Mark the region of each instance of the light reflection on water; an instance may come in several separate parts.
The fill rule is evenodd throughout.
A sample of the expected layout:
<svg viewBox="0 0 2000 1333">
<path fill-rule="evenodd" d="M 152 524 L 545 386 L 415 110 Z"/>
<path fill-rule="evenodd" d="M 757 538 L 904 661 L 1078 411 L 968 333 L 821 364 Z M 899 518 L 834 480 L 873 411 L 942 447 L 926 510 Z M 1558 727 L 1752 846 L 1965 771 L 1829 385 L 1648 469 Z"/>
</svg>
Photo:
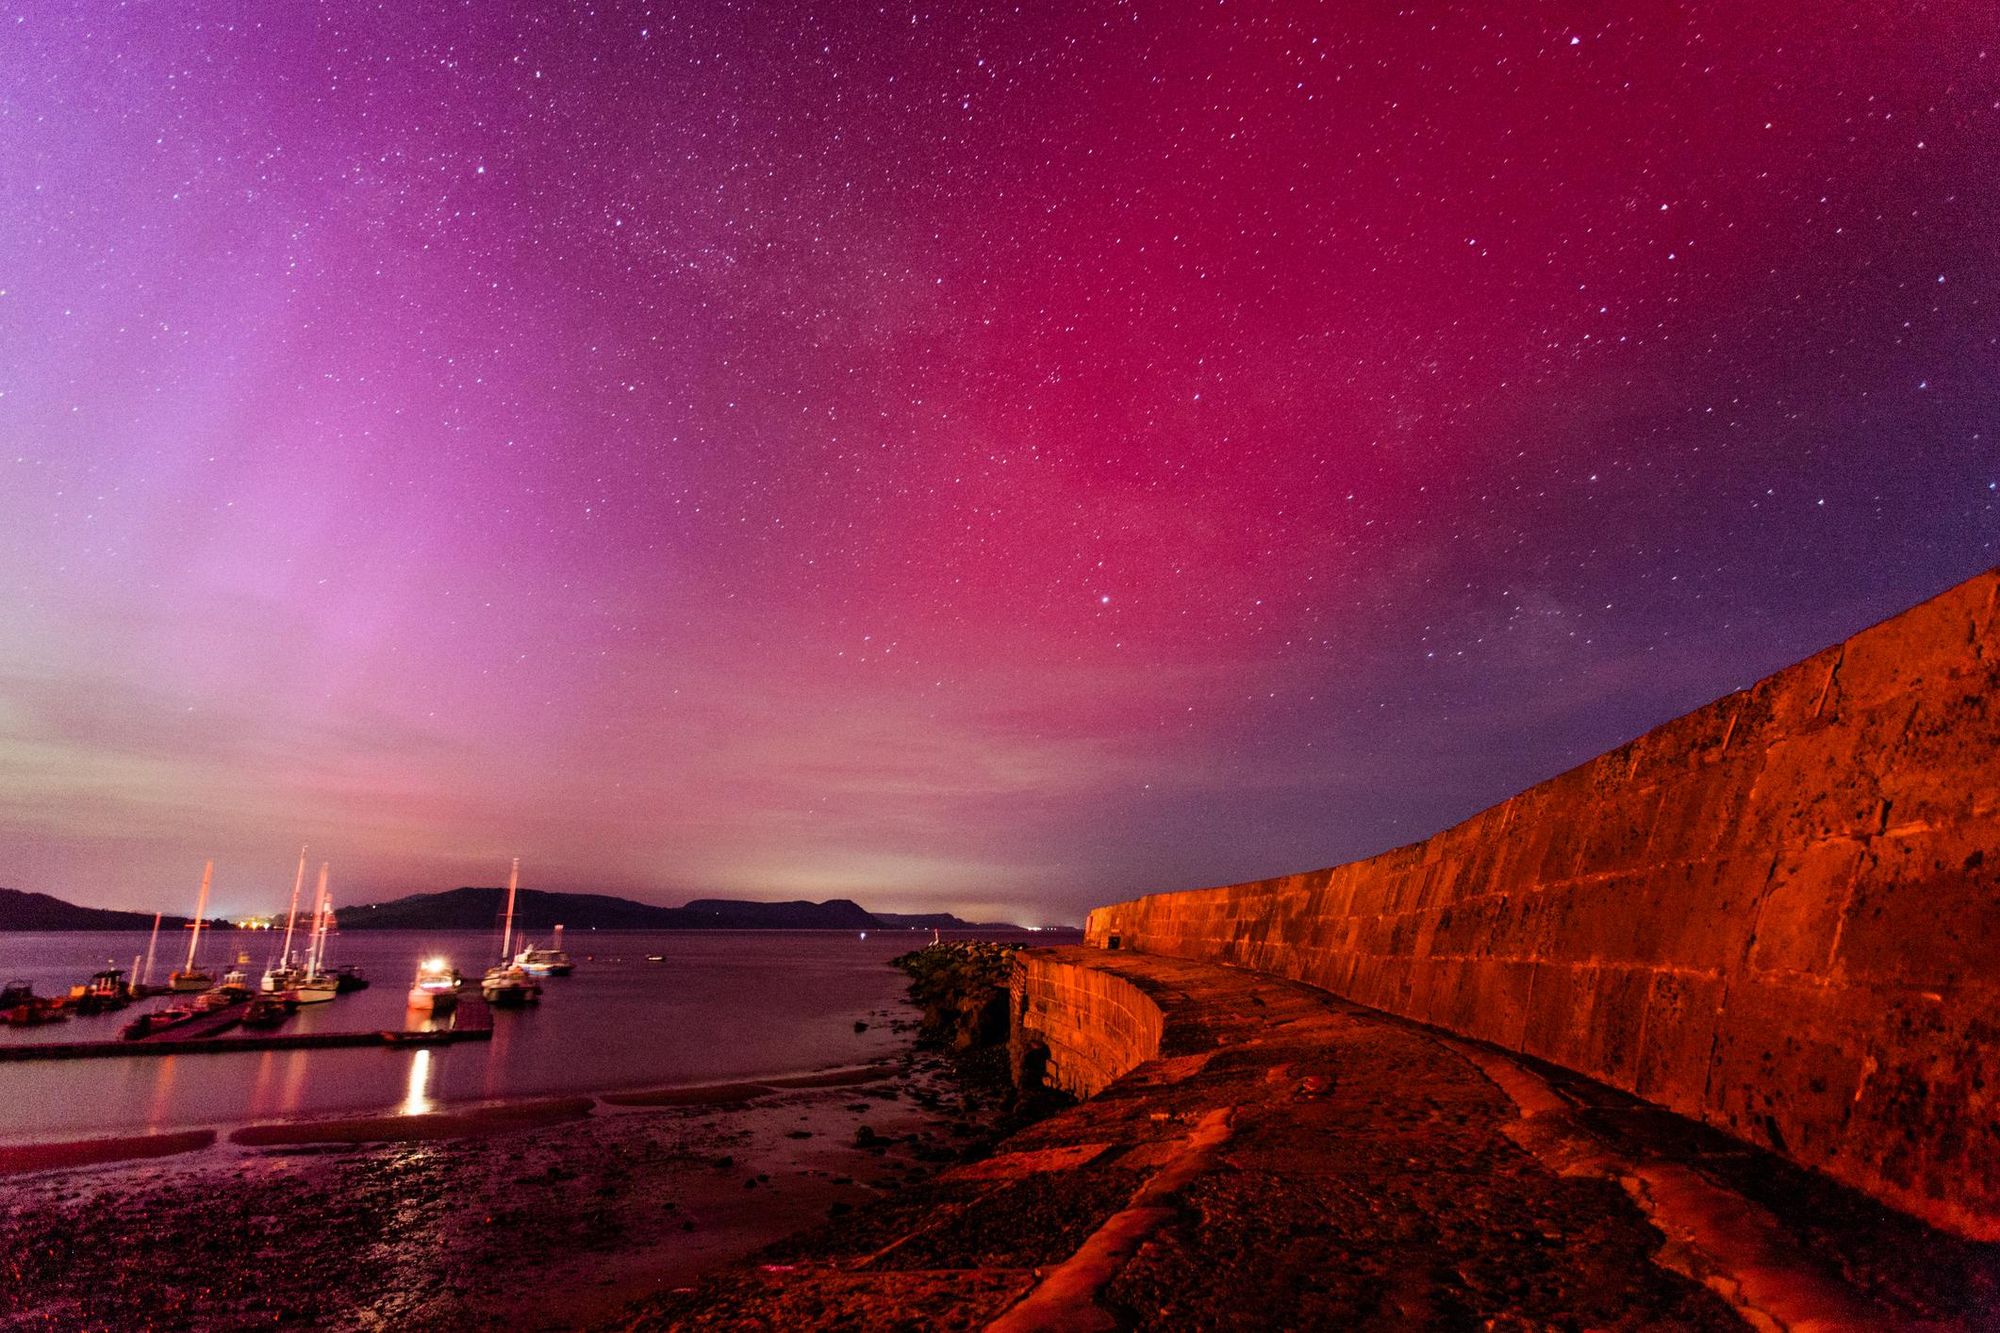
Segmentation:
<svg viewBox="0 0 2000 1333">
<path fill-rule="evenodd" d="M 573 977 L 548 979 L 540 1005 L 494 1014 L 494 1040 L 438 1048 L 277 1051 L 0 1064 L 0 1142 L 174 1129 L 298 1115 L 390 1113 L 476 1101 L 735 1079 L 866 1061 L 900 1050 L 903 1041 L 875 1013 L 902 1004 L 904 978 L 886 960 L 928 940 L 928 933 L 871 931 L 866 941 L 846 932 L 573 932 L 568 947 L 579 963 Z M 281 1032 L 399 1029 L 409 1026 L 406 993 L 418 959 L 441 952 L 476 980 L 493 946 L 485 934 L 353 931 L 336 938 L 333 959 L 366 968 L 372 988 L 299 1012 Z M 57 993 L 93 970 L 101 958 L 144 951 L 145 934 L 12 933 L 0 938 L 0 976 L 33 980 L 39 994 Z M 31 1029 L 0 1029 L 0 1042 L 111 1040 L 135 1009 Z M 235 949 L 226 936 L 213 957 Z"/>
<path fill-rule="evenodd" d="M 403 1115 L 422 1115 L 434 1110 L 436 1105 L 431 1099 L 428 1092 L 431 1069 L 432 1049 L 420 1048 L 413 1053 L 409 1064 L 405 1096 L 397 1111 Z"/>
</svg>

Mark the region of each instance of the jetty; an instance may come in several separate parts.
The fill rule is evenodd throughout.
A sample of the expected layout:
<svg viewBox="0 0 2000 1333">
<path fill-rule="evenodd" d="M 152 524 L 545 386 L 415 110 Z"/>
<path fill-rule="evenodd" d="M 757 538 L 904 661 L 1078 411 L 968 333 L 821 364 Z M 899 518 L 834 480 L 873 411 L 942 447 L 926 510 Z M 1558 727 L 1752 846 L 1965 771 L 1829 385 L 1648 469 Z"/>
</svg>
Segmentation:
<svg viewBox="0 0 2000 1333">
<path fill-rule="evenodd" d="M 443 1046 L 470 1041 L 491 1040 L 493 1029 L 491 1009 L 481 998 L 461 997 L 452 1028 L 435 1030 L 399 1030 L 387 1029 L 317 1033 L 248 1033 L 237 1030 L 241 1015 L 229 1009 L 184 1026 L 141 1039 L 43 1043 L 0 1046 L 0 1063 L 122 1057 L 236 1053 L 254 1051 L 328 1049 L 364 1047 L 410 1048 Z"/>
</svg>

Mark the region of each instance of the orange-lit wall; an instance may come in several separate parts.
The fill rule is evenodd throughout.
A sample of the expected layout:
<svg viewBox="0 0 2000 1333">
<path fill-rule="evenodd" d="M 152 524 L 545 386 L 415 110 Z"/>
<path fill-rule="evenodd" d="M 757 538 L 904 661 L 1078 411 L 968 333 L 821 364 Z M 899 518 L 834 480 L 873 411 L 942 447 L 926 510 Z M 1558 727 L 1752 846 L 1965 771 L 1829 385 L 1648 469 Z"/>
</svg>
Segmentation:
<svg viewBox="0 0 2000 1333">
<path fill-rule="evenodd" d="M 2000 1239 L 2000 614 L 2000 572 L 1991 572 L 1425 840 L 1357 863 L 1254 883 L 1140 898 L 1091 913 L 1090 942 L 1228 962 L 1300 979 L 1354 1000 L 1575 1069 L 1773 1149 L 1933 1222 L 1981 1238 Z"/>
</svg>

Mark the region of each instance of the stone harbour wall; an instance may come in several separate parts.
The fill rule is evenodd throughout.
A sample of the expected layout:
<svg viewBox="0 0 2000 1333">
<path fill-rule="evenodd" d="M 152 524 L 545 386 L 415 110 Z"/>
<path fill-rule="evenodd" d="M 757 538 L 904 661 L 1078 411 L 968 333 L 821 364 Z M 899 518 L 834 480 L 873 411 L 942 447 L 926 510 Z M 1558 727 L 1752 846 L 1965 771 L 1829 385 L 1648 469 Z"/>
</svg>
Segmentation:
<svg viewBox="0 0 2000 1333">
<path fill-rule="evenodd" d="M 1017 955 L 1011 984 L 1012 1022 L 1017 1083 L 1020 1079 L 1020 1045 L 1024 1038 L 1044 1045 L 1046 1062 L 1038 1082 L 1082 1099 L 1093 1096 L 1124 1073 L 1159 1054 L 1165 1025 L 1162 1009 L 1135 984 L 1119 976 L 1036 951 Z"/>
<path fill-rule="evenodd" d="M 1265 881 L 1138 898 L 1091 912 L 1086 935 L 1091 944 L 1230 963 L 1303 981 L 1350 999 L 1578 1071 L 1785 1155 L 1932 1223 L 1978 1239 L 2000 1240 L 2000 570 L 1990 572 L 1424 840 L 1359 862 Z M 1060 997 L 1080 1025 L 1124 1024 L 1110 1050 L 1142 1047 L 1147 1023 L 1124 998 L 1086 993 L 1081 978 L 1049 978 L 1046 1004 Z M 1071 1032 L 1061 1047 L 1081 1088 L 1119 1063 Z"/>
</svg>

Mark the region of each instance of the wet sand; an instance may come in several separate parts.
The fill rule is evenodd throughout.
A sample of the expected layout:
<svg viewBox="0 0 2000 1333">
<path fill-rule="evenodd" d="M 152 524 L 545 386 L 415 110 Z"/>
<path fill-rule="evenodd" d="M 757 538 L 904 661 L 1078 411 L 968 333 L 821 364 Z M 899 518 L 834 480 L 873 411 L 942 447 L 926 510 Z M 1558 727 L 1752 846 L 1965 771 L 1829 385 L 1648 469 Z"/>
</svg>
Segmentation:
<svg viewBox="0 0 2000 1333">
<path fill-rule="evenodd" d="M 267 1147 L 319 1144 L 361 1144 L 476 1137 L 518 1129 L 533 1128 L 583 1118 L 591 1113 L 596 1102 L 590 1097 L 570 1097 L 413 1115 L 354 1118 L 252 1125 L 230 1133 L 229 1142 L 242 1146 Z"/>
<path fill-rule="evenodd" d="M 999 1111 L 990 1094 L 962 1087 L 942 1057 L 911 1051 L 888 1064 L 724 1084 L 389 1117 L 242 1127 L 218 1140 L 208 1131 L 4 1150 L 0 1183 L 0 1329 L 64 1327 L 385 1329 L 415 1326 L 569 1328 L 614 1315 L 635 1298 L 666 1294 L 781 1237 L 896 1193 L 984 1146 Z"/>
<path fill-rule="evenodd" d="M 0 1176 L 50 1171 L 61 1169 L 170 1156 L 207 1148 L 217 1140 L 214 1130 L 196 1130 L 178 1133 L 101 1138 L 67 1142 L 20 1145 L 0 1147 Z"/>
</svg>

